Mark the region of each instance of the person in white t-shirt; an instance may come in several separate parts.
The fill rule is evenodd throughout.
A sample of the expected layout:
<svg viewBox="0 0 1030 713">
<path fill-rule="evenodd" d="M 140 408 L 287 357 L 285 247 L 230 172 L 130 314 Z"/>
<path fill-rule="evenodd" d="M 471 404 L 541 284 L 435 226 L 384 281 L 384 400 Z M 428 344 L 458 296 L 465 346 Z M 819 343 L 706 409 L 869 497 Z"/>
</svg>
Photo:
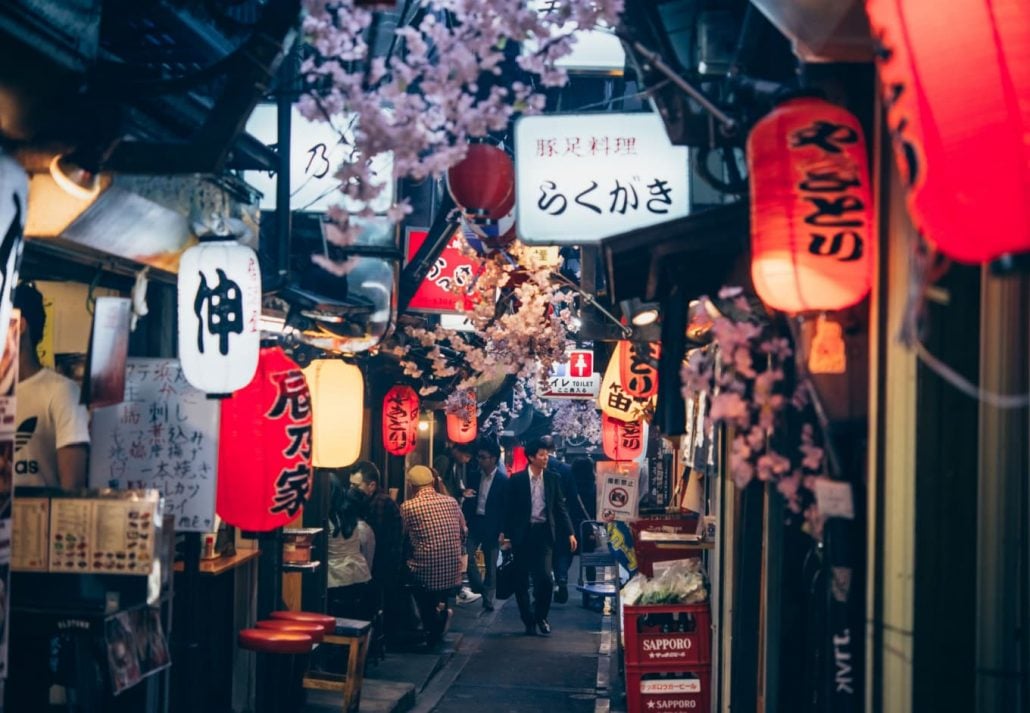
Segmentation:
<svg viewBox="0 0 1030 713">
<path fill-rule="evenodd" d="M 80 388 L 75 382 L 40 364 L 36 348 L 42 337 L 46 318 L 41 294 L 32 285 L 23 283 L 16 287 L 14 305 L 21 310 L 18 382 L 16 388 L 15 486 L 46 486 L 70 490 L 85 487 L 89 442 L 89 418 L 87 409 L 80 403 Z"/>
</svg>

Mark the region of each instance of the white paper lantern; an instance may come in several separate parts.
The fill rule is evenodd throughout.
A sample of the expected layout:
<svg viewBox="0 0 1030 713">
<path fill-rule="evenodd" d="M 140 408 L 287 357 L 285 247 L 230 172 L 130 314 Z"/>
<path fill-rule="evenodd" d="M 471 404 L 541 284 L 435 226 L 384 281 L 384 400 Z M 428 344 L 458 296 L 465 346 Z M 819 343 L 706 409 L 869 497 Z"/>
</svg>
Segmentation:
<svg viewBox="0 0 1030 713">
<path fill-rule="evenodd" d="M 12 305 L 13 291 L 17 283 L 18 271 L 23 244 L 22 232 L 27 211 L 28 177 L 18 162 L 0 150 L 0 272 L 0 337 L 8 331 Z M 0 352 L 2 352 L 4 341 L 0 338 Z"/>
<path fill-rule="evenodd" d="M 178 277 L 178 314 L 179 354 L 183 373 L 188 382 L 201 391 L 211 394 L 228 394 L 247 385 L 255 375 L 260 347 L 259 323 L 261 298 L 261 283 L 258 257 L 252 249 L 229 239 L 199 243 L 182 254 Z"/>
<path fill-rule="evenodd" d="M 312 463 L 314 467 L 331 468 L 347 466 L 356 461 L 361 453 L 364 413 L 364 379 L 360 369 L 339 359 L 315 359 L 303 372 L 310 391 L 313 413 L 313 444 Z"/>
</svg>

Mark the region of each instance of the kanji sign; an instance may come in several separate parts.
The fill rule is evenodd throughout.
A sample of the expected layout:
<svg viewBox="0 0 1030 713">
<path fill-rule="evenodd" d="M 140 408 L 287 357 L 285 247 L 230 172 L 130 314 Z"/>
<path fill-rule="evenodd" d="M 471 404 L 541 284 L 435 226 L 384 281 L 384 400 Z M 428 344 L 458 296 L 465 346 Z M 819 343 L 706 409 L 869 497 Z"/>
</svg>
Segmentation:
<svg viewBox="0 0 1030 713">
<path fill-rule="evenodd" d="M 592 399 L 597 397 L 599 387 L 601 382 L 600 375 L 594 372 L 593 361 L 593 352 L 589 350 L 571 350 L 568 354 L 568 362 L 554 364 L 547 378 L 547 383 L 542 395 L 545 398 L 571 398 Z"/>
<path fill-rule="evenodd" d="M 515 126 L 516 172 L 516 225 L 519 238 L 527 244 L 594 244 L 607 236 L 685 216 L 689 210 L 688 162 L 687 147 L 672 147 L 658 114 L 607 114 L 534 116 L 519 119 Z"/>
<path fill-rule="evenodd" d="M 457 231 L 436 260 L 409 303 L 408 309 L 412 311 L 433 312 L 470 312 L 474 305 L 472 296 L 468 290 L 474 286 L 477 266 L 473 259 L 463 254 Z M 407 258 L 410 263 L 429 234 L 426 230 L 412 230 L 408 232 L 407 251 Z"/>
</svg>

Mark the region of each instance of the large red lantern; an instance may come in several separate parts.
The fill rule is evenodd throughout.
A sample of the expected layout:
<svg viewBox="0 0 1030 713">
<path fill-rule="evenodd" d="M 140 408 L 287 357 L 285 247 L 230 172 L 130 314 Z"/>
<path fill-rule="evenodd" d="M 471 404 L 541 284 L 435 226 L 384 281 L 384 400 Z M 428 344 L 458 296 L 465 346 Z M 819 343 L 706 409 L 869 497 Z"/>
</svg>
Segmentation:
<svg viewBox="0 0 1030 713">
<path fill-rule="evenodd" d="M 751 187 L 752 277 L 757 294 L 767 306 L 792 314 L 811 310 L 826 311 L 847 308 L 862 300 L 870 290 L 875 262 L 875 227 L 864 134 L 856 118 L 844 109 L 816 98 L 793 99 L 779 106 L 755 125 L 746 144 Z"/>
<path fill-rule="evenodd" d="M 642 455 L 646 440 L 644 424 L 642 420 L 626 422 L 614 418 L 602 413 L 602 444 L 604 453 L 610 460 L 623 461 L 635 460 Z"/>
<path fill-rule="evenodd" d="M 657 394 L 658 378 L 658 366 L 661 353 L 661 344 L 657 342 L 634 342 L 623 340 L 619 342 L 620 356 L 619 364 L 620 372 L 620 385 L 625 392 L 635 398 L 647 399 Z"/>
<path fill-rule="evenodd" d="M 514 446 L 512 453 L 511 473 L 516 473 L 528 469 L 528 459 L 523 446 Z"/>
<path fill-rule="evenodd" d="M 464 213 L 473 218 L 498 220 L 506 215 L 512 209 L 514 192 L 514 165 L 512 159 L 503 149 L 489 143 L 470 143 L 465 158 L 447 171 L 447 186 L 451 196 Z"/>
<path fill-rule="evenodd" d="M 245 531 L 265 532 L 287 524 L 297 516 L 309 494 L 311 485 L 312 413 L 310 394 L 302 369 L 279 347 L 260 349 L 256 373 L 250 383 L 222 401 L 218 466 L 216 511 L 224 521 Z"/>
<path fill-rule="evenodd" d="M 385 394 L 382 412 L 382 433 L 384 446 L 391 455 L 403 456 L 414 450 L 416 444 L 420 410 L 420 399 L 411 386 L 395 385 Z"/>
<path fill-rule="evenodd" d="M 477 421 L 478 412 L 473 393 L 468 404 L 458 412 L 446 414 L 447 437 L 453 443 L 463 444 L 472 442 L 476 439 L 478 426 Z"/>
<path fill-rule="evenodd" d="M 908 207 L 915 226 L 945 254 L 961 262 L 980 263 L 1006 255 L 1030 251 L 1030 48 L 1030 5 L 1024 0 L 955 0 L 947 3 L 930 0 L 867 0 L 866 7 L 874 33 L 883 47 L 879 62 L 881 84 L 886 98 L 888 124 L 893 136 L 896 160 L 908 184 Z"/>
</svg>

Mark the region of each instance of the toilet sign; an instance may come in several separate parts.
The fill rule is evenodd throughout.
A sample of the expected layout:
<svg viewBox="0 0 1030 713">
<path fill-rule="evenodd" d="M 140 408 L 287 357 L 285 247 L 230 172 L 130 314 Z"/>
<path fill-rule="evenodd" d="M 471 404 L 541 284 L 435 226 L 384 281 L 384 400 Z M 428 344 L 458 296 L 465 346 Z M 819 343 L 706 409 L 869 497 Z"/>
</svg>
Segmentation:
<svg viewBox="0 0 1030 713">
<path fill-rule="evenodd" d="M 599 391 L 601 380 L 600 375 L 594 372 L 593 354 L 591 350 L 574 349 L 568 352 L 568 361 L 564 363 L 555 363 L 552 367 L 543 390 L 542 398 L 587 399 L 595 399 Z"/>
</svg>

